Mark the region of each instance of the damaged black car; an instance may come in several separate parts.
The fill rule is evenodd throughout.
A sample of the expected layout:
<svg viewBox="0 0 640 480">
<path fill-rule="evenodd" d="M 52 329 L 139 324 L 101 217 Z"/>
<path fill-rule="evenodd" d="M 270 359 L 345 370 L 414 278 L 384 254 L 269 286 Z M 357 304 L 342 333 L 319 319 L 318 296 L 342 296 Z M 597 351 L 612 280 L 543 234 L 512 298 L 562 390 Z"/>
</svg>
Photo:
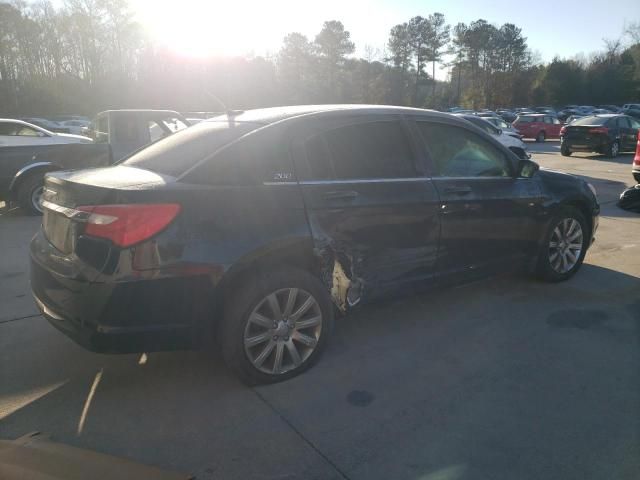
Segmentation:
<svg viewBox="0 0 640 480">
<path fill-rule="evenodd" d="M 36 303 L 50 323 L 90 350 L 101 352 L 140 352 L 201 346 L 216 340 L 228 365 L 247 383 L 268 383 L 290 378 L 312 366 L 326 345 L 336 316 L 361 304 L 399 292 L 461 282 L 518 266 L 548 281 L 565 281 L 579 269 L 598 227 L 599 206 L 593 187 L 577 177 L 539 169 L 533 161 L 521 160 L 486 133 L 466 121 L 447 114 L 401 107 L 326 105 L 231 111 L 184 130 L 141 150 L 114 167 L 48 174 L 43 195 L 43 224 L 31 245 L 31 283 Z"/>
</svg>

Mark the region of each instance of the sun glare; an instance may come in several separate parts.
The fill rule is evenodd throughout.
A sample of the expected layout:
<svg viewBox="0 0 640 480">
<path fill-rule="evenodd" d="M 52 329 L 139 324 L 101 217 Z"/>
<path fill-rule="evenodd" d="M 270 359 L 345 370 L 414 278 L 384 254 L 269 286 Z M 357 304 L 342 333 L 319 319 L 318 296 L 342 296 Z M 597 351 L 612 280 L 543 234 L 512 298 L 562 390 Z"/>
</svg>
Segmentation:
<svg viewBox="0 0 640 480">
<path fill-rule="evenodd" d="M 179 54 L 198 57 L 224 55 L 243 55 L 254 52 L 264 54 L 268 47 L 281 39 L 286 32 L 285 25 L 289 24 L 291 19 L 288 15 L 297 9 L 292 2 L 280 2 L 276 8 L 273 3 L 260 1 L 222 2 L 203 0 L 186 0 L 171 2 L 160 2 L 152 0 L 137 0 L 135 3 L 140 21 L 157 43 Z"/>
<path fill-rule="evenodd" d="M 169 1 L 163 0 L 131 0 L 138 19 L 157 44 L 185 56 L 204 57 L 208 56 L 263 55 L 277 52 L 286 34 L 293 32 L 300 32 L 312 40 L 322 27 L 324 21 L 334 19 L 343 21 L 352 34 L 352 39 L 358 43 L 358 33 L 365 38 L 376 38 L 392 25 L 388 10 L 382 6 L 376 6 L 379 0 L 326 0 L 314 3 L 301 2 L 297 0 L 246 0 L 242 1 L 188 0 Z M 363 12 L 367 12 L 366 24 L 361 23 Z"/>
</svg>

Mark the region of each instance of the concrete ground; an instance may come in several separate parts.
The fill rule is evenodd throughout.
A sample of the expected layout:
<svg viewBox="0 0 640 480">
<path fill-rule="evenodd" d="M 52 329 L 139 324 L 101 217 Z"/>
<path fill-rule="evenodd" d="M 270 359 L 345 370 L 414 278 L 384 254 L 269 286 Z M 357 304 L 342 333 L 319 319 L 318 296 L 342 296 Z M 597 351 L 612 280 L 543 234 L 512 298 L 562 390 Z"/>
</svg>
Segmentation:
<svg viewBox="0 0 640 480">
<path fill-rule="evenodd" d="M 531 145 L 535 160 L 544 166 L 587 177 L 598 189 L 603 209 L 597 241 L 578 275 L 564 284 L 542 284 L 520 276 L 503 277 L 384 304 L 371 305 L 339 323 L 326 355 L 313 370 L 287 383 L 250 389 L 239 383 L 218 360 L 201 353 L 186 352 L 150 354 L 145 362 L 139 355 L 111 356 L 88 353 L 47 324 L 35 311 L 28 287 L 27 245 L 40 220 L 5 211 L 0 218 L 0 438 L 12 439 L 35 430 L 49 433 L 54 440 L 197 475 L 198 479 L 410 479 L 415 480 L 640 479 L 640 215 L 619 210 L 614 203 L 621 190 L 632 183 L 629 154 L 612 161 L 597 155 L 577 154 L 570 158 L 560 157 L 557 141 Z"/>
</svg>

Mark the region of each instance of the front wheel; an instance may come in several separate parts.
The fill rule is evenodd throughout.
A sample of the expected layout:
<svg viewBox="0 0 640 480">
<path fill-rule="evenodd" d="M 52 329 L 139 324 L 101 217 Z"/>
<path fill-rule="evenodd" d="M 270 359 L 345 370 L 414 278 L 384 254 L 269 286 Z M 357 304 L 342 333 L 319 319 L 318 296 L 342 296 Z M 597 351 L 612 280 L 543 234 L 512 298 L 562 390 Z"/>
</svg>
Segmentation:
<svg viewBox="0 0 640 480">
<path fill-rule="evenodd" d="M 572 152 L 567 146 L 563 145 L 561 145 L 561 155 L 564 156 L 568 157 L 571 156 Z"/>
<path fill-rule="evenodd" d="M 538 259 L 537 272 L 538 277 L 546 281 L 557 282 L 566 280 L 575 274 L 582 264 L 589 244 L 590 232 L 589 227 L 583 214 L 577 209 L 573 207 L 563 207 L 553 218 L 540 250 Z"/>
<path fill-rule="evenodd" d="M 325 346 L 333 326 L 333 307 L 328 291 L 319 279 L 307 272 L 293 268 L 284 268 L 278 271 L 258 274 L 239 285 L 225 306 L 223 320 L 218 331 L 223 356 L 228 366 L 246 383 L 251 385 L 273 383 L 291 378 L 310 368 L 317 360 Z"/>
<path fill-rule="evenodd" d="M 540 142 L 545 142 L 546 138 L 546 135 L 544 131 L 540 131 L 536 137 L 536 142 L 542 143 Z"/>
</svg>

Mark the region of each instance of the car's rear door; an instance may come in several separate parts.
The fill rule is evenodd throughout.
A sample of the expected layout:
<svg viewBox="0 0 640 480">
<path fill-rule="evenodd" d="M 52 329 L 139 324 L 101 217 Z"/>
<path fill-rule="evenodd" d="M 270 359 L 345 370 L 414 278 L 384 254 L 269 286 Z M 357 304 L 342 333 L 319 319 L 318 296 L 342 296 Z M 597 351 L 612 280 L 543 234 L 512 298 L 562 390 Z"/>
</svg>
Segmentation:
<svg viewBox="0 0 640 480">
<path fill-rule="evenodd" d="M 518 178 L 514 175 L 515 163 L 503 149 L 474 129 L 441 121 L 433 121 L 416 118 L 416 126 L 424 141 L 433 174 L 433 180 L 441 200 L 440 210 L 441 224 L 440 255 L 442 271 L 451 273 L 482 269 L 498 263 L 526 258 L 533 252 L 538 238 L 536 221 L 542 200 L 537 184 L 533 179 Z"/>
<path fill-rule="evenodd" d="M 433 278 L 437 261 L 439 232 L 438 196 L 430 179 L 421 171 L 416 150 L 405 122 L 399 115 L 368 115 L 309 121 L 291 145 L 316 249 L 334 265 L 333 276 L 346 274 L 353 288 L 348 302 L 358 302 L 360 295 L 375 296 L 407 282 Z"/>
</svg>

